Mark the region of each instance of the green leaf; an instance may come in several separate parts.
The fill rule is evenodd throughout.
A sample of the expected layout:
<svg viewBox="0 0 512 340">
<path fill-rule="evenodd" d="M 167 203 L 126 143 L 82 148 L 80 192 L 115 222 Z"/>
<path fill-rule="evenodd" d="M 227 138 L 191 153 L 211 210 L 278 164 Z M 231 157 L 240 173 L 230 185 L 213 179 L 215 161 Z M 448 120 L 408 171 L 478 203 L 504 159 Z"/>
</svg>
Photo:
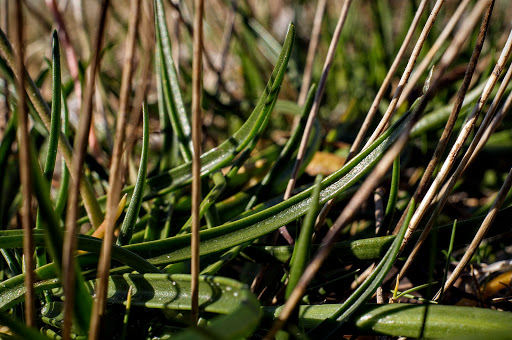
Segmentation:
<svg viewBox="0 0 512 340">
<path fill-rule="evenodd" d="M 138 217 L 142 202 L 142 194 L 144 189 L 146 177 L 148 160 L 149 140 L 149 120 L 147 104 L 143 103 L 143 135 L 142 150 L 138 174 L 133 194 L 125 217 L 122 224 L 117 242 L 118 246 L 129 244 L 136 221 Z"/>
<path fill-rule="evenodd" d="M 217 339 L 237 339 L 251 335 L 259 322 L 261 313 L 259 303 L 247 285 L 228 278 L 207 276 L 199 276 L 199 304 L 200 312 L 223 314 L 211 320 L 210 324 L 204 329 L 191 328 L 180 334 L 174 335 L 178 338 L 187 338 L 202 339 L 207 334 Z M 154 309 L 177 310 L 190 310 L 191 302 L 191 275 L 146 274 L 146 275 L 126 274 L 121 276 L 117 275 L 110 276 L 107 297 L 109 303 L 126 305 L 128 290 L 132 289 L 131 305 Z M 63 318 L 62 314 L 54 317 L 53 323 L 59 324 Z M 95 280 L 89 283 L 95 286 Z"/>
<path fill-rule="evenodd" d="M 191 137 L 191 129 L 189 119 L 184 105 L 172 55 L 170 38 L 168 32 L 164 8 L 161 0 L 155 0 L 155 7 L 156 42 L 157 66 L 157 71 L 162 86 L 163 96 L 167 111 L 170 115 L 170 119 L 174 133 L 176 134 L 180 143 L 180 151 L 185 161 L 191 161 L 193 147 Z"/>
<path fill-rule="evenodd" d="M 402 303 L 400 304 L 387 304 L 383 305 L 369 304 L 363 305 L 345 322 L 343 331 L 347 334 L 400 336 L 418 338 L 422 333 L 425 338 L 439 338 L 466 337 L 472 335 L 490 339 L 499 334 L 501 339 L 506 339 L 510 334 L 510 326 L 512 322 L 512 313 L 481 308 L 469 307 L 434 305 L 429 305 L 427 314 L 424 305 Z M 299 325 L 309 329 L 318 325 L 331 316 L 340 306 L 336 304 L 326 304 L 324 305 L 304 305 L 300 307 Z M 281 307 L 263 307 L 264 317 L 273 318 L 279 315 Z M 328 327 L 336 327 L 336 321 L 332 321 Z"/>
<path fill-rule="evenodd" d="M 318 205 L 320 190 L 320 183 L 322 179 L 322 175 L 318 175 L 315 181 L 314 189 L 312 193 L 312 203 L 310 208 L 307 213 L 302 226 L 297 243 L 295 244 L 290 267 L 290 273 L 288 283 L 286 289 L 285 296 L 286 300 L 291 294 L 303 273 L 306 266 L 310 259 L 311 241 L 314 230 L 315 222 L 318 211 Z"/>
<path fill-rule="evenodd" d="M 283 80 L 293 44 L 295 33 L 295 29 L 293 25 L 290 26 L 281 54 L 263 94 L 251 115 L 238 131 L 233 134 L 230 138 L 217 147 L 205 153 L 201 157 L 201 177 L 206 176 L 228 164 L 251 142 L 258 132 L 264 128 L 264 122 L 267 121 Z M 191 179 L 191 163 L 189 162 L 178 167 L 148 179 L 145 199 L 149 199 L 155 197 L 160 196 L 177 188 L 190 183 Z M 127 188 L 126 191 L 134 190 L 132 188 Z"/>
</svg>

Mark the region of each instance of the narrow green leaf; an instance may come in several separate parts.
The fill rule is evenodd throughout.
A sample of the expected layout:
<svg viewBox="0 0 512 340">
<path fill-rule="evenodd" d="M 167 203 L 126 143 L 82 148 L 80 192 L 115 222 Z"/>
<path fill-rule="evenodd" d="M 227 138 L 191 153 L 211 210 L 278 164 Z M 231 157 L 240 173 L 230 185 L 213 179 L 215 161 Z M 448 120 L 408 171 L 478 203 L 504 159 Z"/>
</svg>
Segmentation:
<svg viewBox="0 0 512 340">
<path fill-rule="evenodd" d="M 392 173 L 392 177 L 389 196 L 384 218 L 378 234 L 382 235 L 385 234 L 388 229 L 390 224 L 393 219 L 395 210 L 396 210 L 396 206 L 398 198 L 399 183 L 400 177 L 400 155 L 398 155 L 393 164 Z"/>
<path fill-rule="evenodd" d="M 58 148 L 58 142 L 60 130 L 61 98 L 61 78 L 60 55 L 59 41 L 57 31 L 54 31 L 52 38 L 52 94 L 51 121 L 51 125 L 49 133 L 48 147 L 48 151 L 44 171 L 44 175 L 49 182 L 53 176 Z"/>
<path fill-rule="evenodd" d="M 320 194 L 322 176 L 318 175 L 315 181 L 314 189 L 312 192 L 312 204 L 305 217 L 304 222 L 300 231 L 299 238 L 295 246 L 291 261 L 289 280 L 286 289 L 285 296 L 286 300 L 291 294 L 303 273 L 306 266 L 310 259 L 311 243 L 312 237 L 314 230 L 315 222 L 318 211 L 319 194 Z"/>
<path fill-rule="evenodd" d="M 62 218 L 67 202 L 68 195 L 68 191 L 70 180 L 70 172 L 66 165 L 65 161 L 62 159 L 61 170 L 61 181 L 59 189 L 57 193 L 55 207 L 55 211 L 57 215 Z M 61 98 L 63 106 L 63 112 L 62 133 L 67 137 L 69 137 L 71 132 L 69 125 L 69 113 L 67 103 L 62 94 Z"/>
<path fill-rule="evenodd" d="M 174 132 L 177 136 L 180 143 L 180 151 L 185 161 L 191 161 L 193 148 L 191 137 L 191 128 L 188 115 L 187 115 L 180 90 L 171 49 L 171 43 L 167 27 L 165 13 L 162 2 L 162 0 L 155 0 L 155 7 L 156 43 L 156 53 L 158 54 L 159 66 L 158 71 L 162 87 L 164 101 L 167 108 L 167 111 L 170 115 L 170 119 Z"/>
<path fill-rule="evenodd" d="M 58 148 L 58 138 L 60 131 L 61 95 L 61 81 L 60 58 L 60 51 L 57 31 L 54 31 L 52 38 L 52 94 L 51 121 L 51 125 L 48 142 L 47 155 L 44 170 L 44 176 L 50 188 L 55 166 Z M 43 247 L 36 249 L 36 263 L 38 267 L 47 264 L 46 255 L 46 251 Z M 36 220 L 36 229 L 42 229 L 41 214 L 38 208 Z M 46 198 L 51 202 L 51 197 L 49 196 Z M 47 295 L 47 301 L 49 301 L 49 296 Z"/>
<path fill-rule="evenodd" d="M 34 153 L 35 147 L 31 147 L 31 159 L 32 168 L 31 171 L 35 194 L 39 204 L 39 208 L 44 234 L 45 243 L 40 245 L 45 245 L 56 264 L 55 268 L 57 276 L 62 277 L 62 255 L 63 235 L 62 228 L 60 228 L 60 221 L 54 211 L 50 196 L 48 184 L 41 172 L 37 158 Z M 85 283 L 80 268 L 76 265 L 75 272 L 75 286 L 76 294 L 75 315 L 78 323 L 81 329 L 88 329 L 92 306 L 92 299 L 89 292 L 85 291 Z M 3 281 L 4 284 L 8 281 Z"/>
<path fill-rule="evenodd" d="M 263 94 L 251 115 L 238 131 L 233 134 L 230 138 L 217 147 L 205 153 L 201 157 L 201 176 L 203 177 L 222 167 L 227 165 L 241 151 L 249 144 L 260 130 L 264 127 L 263 123 L 268 120 L 268 116 L 279 91 L 286 70 L 286 66 L 290 56 L 296 29 L 291 24 L 288 33 L 281 54 Z M 190 183 L 191 179 L 191 163 L 189 162 L 176 168 L 148 179 L 145 199 L 156 197 Z M 125 190 L 132 190 L 132 187 Z"/>
<path fill-rule="evenodd" d="M 122 246 L 130 243 L 130 240 L 133 234 L 133 230 L 138 217 L 142 202 L 142 195 L 144 188 L 146 179 L 148 159 L 149 141 L 149 120 L 147 104 L 144 101 L 143 108 L 143 138 L 141 156 L 138 174 L 133 194 L 125 217 L 123 221 L 117 241 L 117 245 Z"/>
<path fill-rule="evenodd" d="M 457 220 L 455 220 L 453 224 L 452 232 L 451 234 L 449 246 L 446 256 L 446 261 L 445 268 L 441 285 L 441 292 L 440 296 L 439 301 L 442 301 L 444 293 L 444 288 L 448 273 L 449 267 L 451 261 L 451 257 L 453 249 L 454 242 L 455 240 L 455 236 L 457 225 Z"/>
</svg>

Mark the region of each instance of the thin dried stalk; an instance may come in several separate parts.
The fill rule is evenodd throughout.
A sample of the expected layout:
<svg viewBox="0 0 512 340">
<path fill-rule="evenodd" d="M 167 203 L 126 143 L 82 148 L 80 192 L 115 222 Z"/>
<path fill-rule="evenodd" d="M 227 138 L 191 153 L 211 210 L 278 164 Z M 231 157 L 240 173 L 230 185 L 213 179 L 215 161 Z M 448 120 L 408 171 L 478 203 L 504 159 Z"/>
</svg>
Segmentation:
<svg viewBox="0 0 512 340">
<path fill-rule="evenodd" d="M 1 124 L 0 131 L 0 139 L 3 138 L 3 133 L 5 128 L 7 124 L 9 111 L 10 111 L 9 106 L 9 97 L 8 84 L 7 80 L 0 76 L 0 85 L 4 90 L 4 94 L 2 102 L 3 105 L 0 109 L 0 126 Z M 4 0 L 2 4 L 2 9 L 0 12 L 0 28 L 4 30 L 8 35 L 8 21 L 9 5 L 8 7 L 9 2 L 8 0 Z"/>
<path fill-rule="evenodd" d="M 461 109 L 465 97 L 471 83 L 472 78 L 475 71 L 486 36 L 487 29 L 489 24 L 490 12 L 487 12 L 482 21 L 478 37 L 468 66 L 466 70 L 462 85 L 459 90 L 451 112 L 444 129 L 441 137 L 422 177 L 418 186 L 413 195 L 414 202 L 419 202 L 424 196 L 428 184 L 447 146 L 455 124 Z M 452 55 L 454 58 L 455 53 L 449 53 L 447 57 L 443 56 L 439 66 L 435 83 L 432 88 L 437 88 L 440 78 L 448 66 L 452 61 Z M 397 234 L 407 214 L 408 207 L 402 215 L 393 233 Z M 452 45 L 458 49 L 463 44 L 463 39 L 457 39 Z"/>
<path fill-rule="evenodd" d="M 424 197 L 412 218 L 404 239 L 403 247 L 410 238 L 412 233 L 416 228 L 439 189 L 447 177 L 454 164 L 456 159 L 469 135 L 483 107 L 490 95 L 492 90 L 498 79 L 512 49 L 512 30 L 508 40 L 490 77 L 487 82 L 482 94 L 474 108 L 460 132 L 458 137 L 437 176 Z M 486 15 L 487 17 L 492 10 L 492 3 Z"/>
<path fill-rule="evenodd" d="M 339 18 L 331 41 L 323 68 L 322 74 L 312 107 L 308 117 L 305 129 L 298 151 L 291 177 L 288 183 L 284 196 L 284 200 L 290 198 L 296 183 L 299 170 L 303 161 L 309 138 L 313 124 L 319 110 L 321 101 L 325 88 L 327 79 L 338 43 L 340 35 L 346 19 L 351 2 L 351 0 L 346 0 L 341 9 Z M 282 235 L 287 239 L 288 243 L 293 244 L 293 239 L 285 227 L 281 227 L 279 230 Z"/>
<path fill-rule="evenodd" d="M 193 45 L 194 49 L 193 62 L 192 95 L 192 132 L 193 148 L 192 171 L 192 222 L 191 245 L 192 250 L 191 265 L 191 320 L 192 324 L 196 324 L 198 319 L 198 289 L 199 273 L 200 269 L 199 264 L 199 236 L 200 222 L 199 213 L 201 198 L 200 158 L 201 152 L 201 133 L 202 123 L 200 102 L 201 98 L 202 55 L 202 47 L 204 0 L 195 0 L 195 7 Z"/>
<path fill-rule="evenodd" d="M 392 78 L 399 66 L 401 59 L 405 53 L 406 50 L 409 45 L 415 30 L 429 0 L 423 0 L 420 4 L 417 10 L 404 40 L 381 86 L 363 123 L 350 149 L 347 157 L 345 163 L 349 161 L 352 157 L 356 155 L 365 136 L 374 118 L 380 103 L 385 93 L 391 82 Z M 320 228 L 325 222 L 326 217 L 334 203 L 336 199 L 330 199 L 323 207 L 317 218 L 316 223 L 315 230 L 319 230 Z"/>
<path fill-rule="evenodd" d="M 92 112 L 92 100 L 94 92 L 94 86 L 96 73 L 100 63 L 100 55 L 106 23 L 106 15 L 109 4 L 109 0 L 103 0 L 101 8 L 99 26 L 95 42 L 94 54 L 89 71 L 88 80 L 83 103 L 82 110 L 80 117 L 79 129 L 75 138 L 74 149 L 74 156 L 71 173 L 72 173 L 72 183 L 70 187 L 66 220 L 66 230 L 63 248 L 63 286 L 66 298 L 64 308 L 63 338 L 66 340 L 70 338 L 71 327 L 74 301 L 75 283 L 75 263 L 76 241 L 77 237 L 76 232 L 76 222 L 78 215 L 78 201 L 80 182 L 83 172 L 83 165 L 85 157 L 88 136 L 90 128 Z"/>
<path fill-rule="evenodd" d="M 26 289 L 25 306 L 25 314 L 26 324 L 31 327 L 35 326 L 35 298 L 33 285 L 34 283 L 34 248 L 32 232 L 32 216 L 31 212 L 32 192 L 32 184 L 30 172 L 31 167 L 30 156 L 30 138 L 28 132 L 28 113 L 23 84 L 25 75 L 23 62 L 24 63 L 23 33 L 24 23 L 22 11 L 21 2 L 17 1 L 15 7 L 15 16 L 16 20 L 15 31 L 15 43 L 16 53 L 18 57 L 16 65 L 18 76 L 16 86 L 18 97 L 17 107 L 18 111 L 19 146 L 20 175 L 23 203 L 21 217 L 23 229 L 23 248 L 25 268 L 25 285 Z"/>
<path fill-rule="evenodd" d="M 429 219 L 426 226 L 416 244 L 413 250 L 409 256 L 401 271 L 401 277 L 407 271 L 413 260 L 419 251 L 435 222 L 439 213 L 445 204 L 458 179 L 459 179 L 469 163 L 477 154 L 475 150 L 487 129 L 497 107 L 512 77 L 512 69 L 509 69 L 501 85 L 476 134 L 455 171 L 450 177 L 447 182 L 438 195 L 440 197 L 434 212 Z"/>
<path fill-rule="evenodd" d="M 131 111 L 129 117 L 126 135 L 126 153 L 124 169 L 128 169 L 129 159 L 136 137 L 135 130 L 140 121 L 142 110 L 142 105 L 148 89 L 150 81 L 152 64 L 152 54 L 144 53 L 141 51 L 140 55 L 141 61 L 141 73 L 139 82 L 141 83 L 136 88 L 135 94 Z M 142 3 L 143 7 L 142 7 L 144 15 L 141 19 L 140 32 L 143 45 L 143 51 L 152 51 L 154 48 L 155 39 L 154 28 L 154 13 L 151 3 L 146 1 Z"/>
<path fill-rule="evenodd" d="M 490 210 L 465 253 L 452 273 L 445 283 L 444 287 L 436 294 L 433 300 L 436 301 L 444 291 L 448 290 L 458 278 L 475 253 L 486 234 L 490 228 L 512 185 L 512 168 L 511 168 Z"/>
<path fill-rule="evenodd" d="M 126 43 L 124 64 L 122 74 L 122 80 L 120 94 L 120 107 L 116 127 L 115 142 L 111 162 L 109 182 L 110 191 L 107 197 L 107 207 L 106 216 L 105 233 L 99 260 L 98 269 L 98 282 L 96 290 L 96 297 L 91 322 L 89 339 L 98 339 L 101 330 L 101 326 L 106 308 L 106 301 L 111 258 L 112 246 L 114 239 L 114 227 L 116 216 L 116 207 L 120 198 L 120 194 L 124 180 L 124 175 L 122 158 L 125 135 L 125 129 L 128 113 L 129 98 L 133 73 L 133 60 L 140 12 L 141 0 L 132 0 L 131 5 L 129 27 Z"/>
<path fill-rule="evenodd" d="M 234 29 L 234 25 L 236 16 L 236 10 L 237 6 L 235 0 L 231 0 L 231 7 L 226 20 L 225 29 L 223 35 L 221 53 L 218 68 L 216 72 L 217 79 L 215 87 L 216 91 L 216 96 L 219 94 L 220 86 L 222 78 L 222 74 L 224 71 L 226 64 L 230 45 Z"/>
<path fill-rule="evenodd" d="M 411 41 L 419 21 L 428 3 L 428 0 L 422 0 L 417 10 L 403 42 L 379 90 L 361 127 L 351 147 L 345 162 L 347 162 L 357 153 L 364 138 L 374 118 L 380 103 L 385 93 L 391 82 L 392 78 L 398 69 L 400 62 L 408 47 Z"/>
<path fill-rule="evenodd" d="M 298 105 L 302 106 L 305 102 L 311 83 L 313 63 L 314 61 L 318 44 L 323 16 L 325 11 L 326 4 L 326 0 L 319 0 L 316 8 L 311 35 L 311 37 L 308 48 L 304 71 L 302 79 L 301 88 L 298 99 Z"/>
<path fill-rule="evenodd" d="M 377 128 L 376 128 L 364 147 L 365 148 L 369 145 L 382 133 L 395 112 L 397 107 L 397 103 L 405 85 L 407 82 L 421 50 L 426 39 L 445 1 L 443 0 L 438 0 L 429 16 L 427 21 L 424 27 L 409 59 L 406 67 L 391 101 L 386 112 L 380 122 Z"/>
<path fill-rule="evenodd" d="M 397 107 L 400 107 L 408 97 L 412 90 L 426 70 L 455 27 L 464 12 L 470 0 L 463 0 L 459 5 L 453 14 L 443 30 L 419 65 L 414 70 L 398 102 Z M 487 6 L 486 1 L 479 1 L 473 9 L 470 15 L 464 19 L 462 23 L 463 27 L 457 33 L 456 37 L 460 37 L 465 40 Z M 451 43 L 449 48 L 453 48 Z M 460 51 L 459 48 L 456 52 Z"/>
</svg>

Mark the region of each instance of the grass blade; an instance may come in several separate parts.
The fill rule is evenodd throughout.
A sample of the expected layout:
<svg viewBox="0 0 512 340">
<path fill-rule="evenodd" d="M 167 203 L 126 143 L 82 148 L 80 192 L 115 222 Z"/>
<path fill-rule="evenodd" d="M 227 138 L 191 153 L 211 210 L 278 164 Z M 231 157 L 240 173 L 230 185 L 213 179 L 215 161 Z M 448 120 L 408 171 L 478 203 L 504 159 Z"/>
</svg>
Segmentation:
<svg viewBox="0 0 512 340">
<path fill-rule="evenodd" d="M 122 246 L 130 243 L 130 241 L 137 218 L 138 217 L 142 202 L 142 196 L 146 179 L 148 159 L 149 141 L 149 119 L 147 105 L 145 102 L 143 105 L 143 136 L 142 149 L 139 170 L 134 190 L 125 218 L 121 227 L 119 236 L 117 241 L 117 245 Z"/>
<path fill-rule="evenodd" d="M 166 22 L 166 18 L 163 6 L 162 0 L 155 0 L 156 50 L 160 68 L 156 71 L 160 76 L 164 102 L 166 106 L 167 111 L 170 115 L 170 119 L 173 130 L 177 137 L 180 144 L 180 151 L 185 161 L 191 161 L 193 148 L 191 136 L 191 128 L 190 123 L 183 101 L 174 62 L 172 55 L 171 44 Z"/>
<path fill-rule="evenodd" d="M 314 230 L 315 221 L 318 211 L 318 205 L 321 186 L 320 184 L 322 179 L 320 174 L 315 180 L 314 189 L 312 192 L 312 204 L 305 217 L 299 236 L 298 240 L 295 246 L 291 261 L 289 280 L 286 289 L 285 298 L 288 298 L 302 275 L 307 263 L 310 259 L 311 243 L 312 237 Z"/>
</svg>

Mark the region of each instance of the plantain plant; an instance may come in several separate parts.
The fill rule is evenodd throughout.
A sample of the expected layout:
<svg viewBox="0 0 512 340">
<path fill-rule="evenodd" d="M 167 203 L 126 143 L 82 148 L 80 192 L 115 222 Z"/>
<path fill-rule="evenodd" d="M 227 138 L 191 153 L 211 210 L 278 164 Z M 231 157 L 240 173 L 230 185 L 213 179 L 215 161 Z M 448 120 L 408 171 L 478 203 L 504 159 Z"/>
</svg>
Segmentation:
<svg viewBox="0 0 512 340">
<path fill-rule="evenodd" d="M 13 18 L 25 35 L 15 35 L 5 25 L 0 32 L 0 95 L 3 124 L 0 151 L 0 320 L 0 339 L 159 339 L 322 338 L 367 335 L 420 338 L 509 337 L 512 323 L 510 252 L 510 124 L 505 117 L 511 106 L 509 56 L 512 49 L 512 35 L 508 22 L 512 8 L 505 0 L 447 2 L 416 1 L 399 3 L 386 0 L 370 2 L 276 2 L 267 9 L 255 1 L 205 2 L 206 16 L 193 19 L 200 1 L 110 1 L 102 0 L 99 10 L 85 1 L 75 4 L 87 13 L 82 17 L 50 0 L 41 8 L 32 1 L 13 5 L 24 11 Z M 29 113 L 29 161 L 19 156 L 22 144 L 16 135 L 20 116 Z M 31 232 L 21 228 L 22 204 L 27 200 L 34 215 Z M 193 93 L 194 58 L 202 58 L 202 86 Z M 200 20 L 205 23 L 202 51 L 191 47 Z M 192 124 L 202 124 L 201 154 L 195 154 Z M 192 181 L 202 182 L 198 211 L 191 214 L 193 196 Z M 47 59 L 31 45 L 52 41 L 51 57 Z M 191 102 L 200 94 L 202 118 L 191 119 Z M 18 171 L 29 168 L 31 195 L 27 195 Z M 5 23 L 14 12 L 10 1 L 0 1 Z M 195 250 L 200 256 L 200 276 L 190 275 Z M 194 217 L 200 220 L 199 240 L 192 232 Z M 199 155 L 199 177 L 193 177 L 194 155 Z M 80 137 L 90 143 L 84 155 L 79 148 Z M 26 57 L 21 59 L 13 47 L 24 46 Z M 33 271 L 27 265 L 27 257 L 36 259 Z M 91 112 L 92 124 L 80 119 Z M 293 17 L 285 30 L 281 21 Z M 27 240 L 33 240 L 33 249 L 27 250 Z M 106 283 L 104 302 L 101 288 Z"/>
</svg>

